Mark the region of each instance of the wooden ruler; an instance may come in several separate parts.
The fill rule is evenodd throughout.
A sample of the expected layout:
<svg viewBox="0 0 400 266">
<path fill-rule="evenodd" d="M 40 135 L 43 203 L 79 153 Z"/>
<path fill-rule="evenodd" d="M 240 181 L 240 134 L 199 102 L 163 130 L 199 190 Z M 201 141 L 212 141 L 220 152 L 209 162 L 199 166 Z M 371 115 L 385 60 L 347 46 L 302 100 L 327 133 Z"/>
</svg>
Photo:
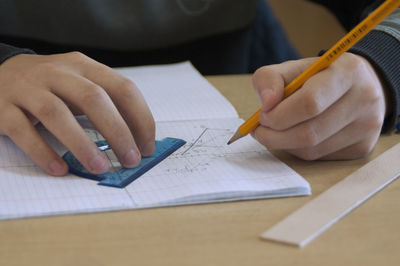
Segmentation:
<svg viewBox="0 0 400 266">
<path fill-rule="evenodd" d="M 303 247 L 309 243 L 336 222 L 384 187 L 397 178 L 400 174 L 400 143 L 399 143 L 362 167 L 309 202 L 261 235 L 261 239 L 272 240 L 298 246 Z"/>
</svg>

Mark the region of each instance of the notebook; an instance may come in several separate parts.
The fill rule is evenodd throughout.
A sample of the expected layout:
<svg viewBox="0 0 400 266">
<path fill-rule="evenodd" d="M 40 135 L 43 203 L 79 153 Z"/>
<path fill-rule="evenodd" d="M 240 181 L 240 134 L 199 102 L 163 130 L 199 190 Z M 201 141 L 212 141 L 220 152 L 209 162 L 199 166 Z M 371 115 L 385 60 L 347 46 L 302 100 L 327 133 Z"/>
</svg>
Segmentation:
<svg viewBox="0 0 400 266">
<path fill-rule="evenodd" d="M 135 82 L 145 97 L 156 121 L 156 138 L 172 137 L 184 139 L 187 143 L 155 167 L 123 189 L 96 185 L 96 181 L 78 177 L 71 174 L 63 177 L 54 177 L 47 174 L 34 164 L 8 137 L 0 136 L 0 219 L 13 219 L 18 218 L 132 209 L 215 202 L 263 198 L 310 195 L 311 191 L 309 184 L 301 176 L 275 157 L 251 137 L 247 136 L 228 146 L 227 142 L 237 128 L 243 121 L 229 102 L 188 62 L 178 64 L 115 69 Z M 50 145 L 61 155 L 68 151 L 48 131 L 39 125 L 38 130 Z M 103 138 L 84 117 L 76 117 L 94 141 Z"/>
</svg>

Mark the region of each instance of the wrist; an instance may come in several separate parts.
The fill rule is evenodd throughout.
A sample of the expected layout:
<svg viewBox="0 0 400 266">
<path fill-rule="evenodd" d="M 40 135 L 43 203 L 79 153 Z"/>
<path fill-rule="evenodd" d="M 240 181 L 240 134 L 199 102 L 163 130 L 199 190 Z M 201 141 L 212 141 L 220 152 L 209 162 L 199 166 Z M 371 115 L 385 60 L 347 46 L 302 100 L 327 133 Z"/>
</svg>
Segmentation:
<svg viewBox="0 0 400 266">
<path fill-rule="evenodd" d="M 20 48 L 9 45 L 8 44 L 0 43 L 0 65 L 7 60 L 12 57 L 21 54 L 35 54 L 35 52 L 29 49 L 24 48 Z"/>
</svg>

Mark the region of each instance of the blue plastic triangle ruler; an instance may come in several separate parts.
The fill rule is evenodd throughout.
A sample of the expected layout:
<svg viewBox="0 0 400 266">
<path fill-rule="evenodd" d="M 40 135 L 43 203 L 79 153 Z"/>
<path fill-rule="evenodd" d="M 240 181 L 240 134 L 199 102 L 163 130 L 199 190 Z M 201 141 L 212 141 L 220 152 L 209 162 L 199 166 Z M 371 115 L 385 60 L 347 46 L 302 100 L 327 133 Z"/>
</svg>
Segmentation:
<svg viewBox="0 0 400 266">
<path fill-rule="evenodd" d="M 139 165 L 134 168 L 120 168 L 114 171 L 96 175 L 87 171 L 71 152 L 68 152 L 64 154 L 63 158 L 69 166 L 69 172 L 78 176 L 98 181 L 100 185 L 123 188 L 138 178 L 167 157 L 186 143 L 184 140 L 175 138 L 165 138 L 159 141 L 156 141 L 155 146 L 155 151 L 153 155 L 148 157 L 143 157 Z M 112 149 L 110 145 L 104 140 L 96 142 L 97 147 L 104 152 Z"/>
</svg>

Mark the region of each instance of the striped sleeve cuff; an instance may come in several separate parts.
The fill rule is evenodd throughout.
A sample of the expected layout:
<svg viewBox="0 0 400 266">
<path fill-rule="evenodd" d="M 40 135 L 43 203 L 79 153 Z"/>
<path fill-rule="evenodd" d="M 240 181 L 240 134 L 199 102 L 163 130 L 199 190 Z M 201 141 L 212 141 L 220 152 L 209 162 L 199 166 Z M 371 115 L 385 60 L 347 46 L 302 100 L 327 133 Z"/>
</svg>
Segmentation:
<svg viewBox="0 0 400 266">
<path fill-rule="evenodd" d="M 367 59 L 374 67 L 379 74 L 382 81 L 387 89 L 387 96 L 389 107 L 387 109 L 391 113 L 387 113 L 382 129 L 382 133 L 386 133 L 390 132 L 395 128 L 400 112 L 400 41 L 383 31 L 373 30 L 351 48 L 349 51 L 350 52 L 360 55 Z"/>
</svg>

